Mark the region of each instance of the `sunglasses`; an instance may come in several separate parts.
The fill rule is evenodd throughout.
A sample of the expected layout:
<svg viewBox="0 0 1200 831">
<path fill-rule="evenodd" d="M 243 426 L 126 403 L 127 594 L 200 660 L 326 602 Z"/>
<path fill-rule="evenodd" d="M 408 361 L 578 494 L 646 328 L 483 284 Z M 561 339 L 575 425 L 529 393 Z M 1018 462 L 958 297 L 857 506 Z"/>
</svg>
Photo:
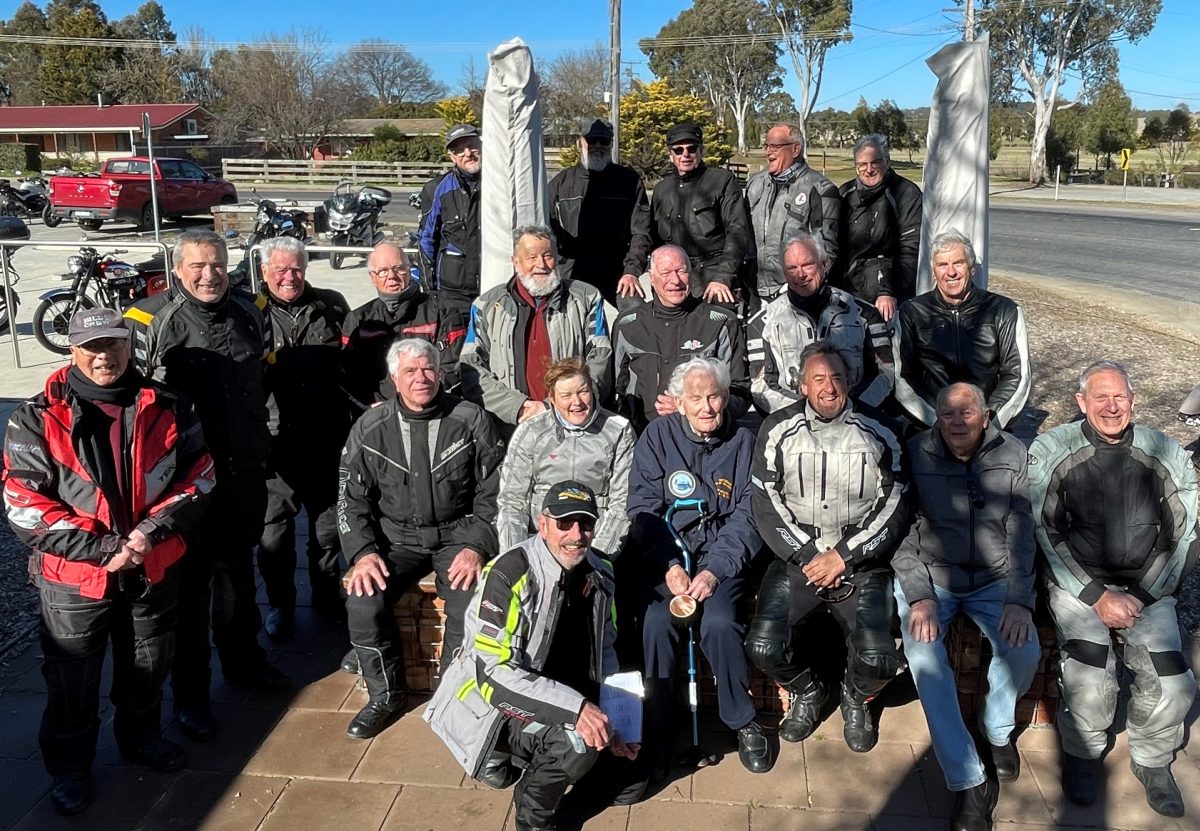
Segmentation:
<svg viewBox="0 0 1200 831">
<path fill-rule="evenodd" d="M 699 146 L 695 144 L 689 144 L 687 145 L 682 145 L 672 146 L 670 149 L 671 153 L 677 156 L 685 155 L 696 155 Z"/>
<path fill-rule="evenodd" d="M 585 138 L 586 143 L 590 146 L 595 147 L 610 147 L 612 143 L 612 140 L 607 138 Z"/>
</svg>

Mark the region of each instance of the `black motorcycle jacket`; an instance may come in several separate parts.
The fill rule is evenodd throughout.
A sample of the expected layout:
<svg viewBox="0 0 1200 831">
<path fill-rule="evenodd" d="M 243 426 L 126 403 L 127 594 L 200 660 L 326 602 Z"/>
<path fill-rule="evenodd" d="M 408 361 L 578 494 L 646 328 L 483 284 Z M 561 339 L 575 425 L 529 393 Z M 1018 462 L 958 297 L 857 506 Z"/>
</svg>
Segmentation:
<svg viewBox="0 0 1200 831">
<path fill-rule="evenodd" d="M 342 550 L 350 565 L 367 552 L 385 556 L 392 547 L 435 548 L 448 545 L 469 546 L 488 560 L 497 554 L 496 532 L 497 498 L 504 447 L 491 417 L 481 407 L 444 392 L 420 412 L 407 409 L 396 396 L 365 413 L 353 426 L 342 455 L 337 513 Z"/>
<path fill-rule="evenodd" d="M 917 185 L 889 170 L 883 182 L 873 188 L 864 188 L 856 177 L 839 188 L 843 203 L 838 259 L 832 280 L 835 285 L 871 303 L 879 296 L 891 296 L 901 303 L 915 295 L 923 200 L 921 190 Z"/>
<path fill-rule="evenodd" d="M 616 305 L 616 285 L 623 274 L 643 274 L 650 249 L 649 226 L 650 206 L 641 178 L 632 168 L 610 163 L 603 171 L 590 171 L 581 164 L 560 171 L 549 183 L 550 226 L 554 233 L 560 258 L 559 268 L 564 278 L 579 279 L 597 288 L 609 303 Z"/>
<path fill-rule="evenodd" d="M 478 176 L 472 177 L 455 168 L 429 182 L 423 189 L 419 246 L 427 265 L 428 276 L 426 288 L 430 291 L 446 292 L 468 302 L 479 295 L 481 262 L 480 181 Z"/>
<path fill-rule="evenodd" d="M 656 299 L 620 316 L 614 326 L 613 343 L 616 378 L 616 410 L 629 419 L 639 434 L 658 416 L 655 405 L 658 394 L 665 392 L 672 373 L 676 367 L 695 357 L 714 358 L 728 365 L 730 376 L 730 397 L 726 406 L 731 420 L 735 421 L 748 411 L 750 404 L 750 386 L 745 339 L 734 312 L 693 298 L 675 309 L 665 309 Z"/>
<path fill-rule="evenodd" d="M 231 287 L 217 303 L 201 303 L 175 282 L 169 291 L 139 301 L 124 312 L 133 335 L 134 363 L 141 372 L 186 395 L 194 405 L 219 474 L 226 472 L 263 470 L 268 457 L 270 444 L 264 375 L 266 363 L 274 360 L 270 318 L 265 312 L 266 301 Z"/>
<path fill-rule="evenodd" d="M 342 324 L 350 309 L 345 299 L 339 292 L 306 284 L 300 297 L 294 303 L 286 303 L 270 294 L 264 285 L 259 294 L 270 315 L 275 361 L 266 367 L 265 379 L 271 435 L 291 446 L 300 446 L 312 440 L 326 440 L 341 444 L 349 426 L 351 409 L 343 385 L 341 352 Z"/>
<path fill-rule="evenodd" d="M 935 403 L 938 392 L 948 384 L 963 381 L 977 385 L 983 390 L 989 407 L 1003 429 L 1021 412 L 1029 393 L 1031 382 L 1026 327 L 1021 309 L 1012 300 L 973 286 L 966 299 L 959 306 L 947 305 L 936 288 L 903 304 L 898 311 L 893 337 L 896 378 L 895 397 L 915 422 L 932 427 L 936 420 Z"/>
<path fill-rule="evenodd" d="M 459 384 L 458 362 L 467 331 L 464 314 L 452 306 L 442 303 L 439 298 L 426 294 L 414 284 L 396 298 L 386 299 L 377 297 L 349 313 L 342 324 L 343 364 L 346 388 L 360 409 L 395 397 L 395 388 L 387 375 L 386 352 L 396 339 L 417 338 L 430 341 L 440 351 L 443 376 L 443 389 L 454 390 Z"/>
<path fill-rule="evenodd" d="M 731 287 L 737 287 L 737 278 L 750 244 L 749 220 L 741 184 L 730 170 L 702 166 L 682 177 L 672 171 L 654 187 L 651 203 L 652 220 L 650 224 L 652 248 L 671 243 L 680 246 L 691 259 L 693 293 L 699 295 L 708 283 L 715 281 Z"/>
</svg>

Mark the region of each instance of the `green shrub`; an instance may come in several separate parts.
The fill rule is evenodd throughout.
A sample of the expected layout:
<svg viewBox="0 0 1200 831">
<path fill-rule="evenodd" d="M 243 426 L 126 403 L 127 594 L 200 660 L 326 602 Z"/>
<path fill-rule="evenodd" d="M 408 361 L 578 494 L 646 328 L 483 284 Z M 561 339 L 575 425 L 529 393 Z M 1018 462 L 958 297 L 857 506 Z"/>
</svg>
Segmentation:
<svg viewBox="0 0 1200 831">
<path fill-rule="evenodd" d="M 40 152 L 36 145 L 25 143 L 13 143 L 0 143 L 0 171 L 7 173 L 19 170 L 23 172 L 28 171 L 40 172 L 42 169 Z"/>
</svg>

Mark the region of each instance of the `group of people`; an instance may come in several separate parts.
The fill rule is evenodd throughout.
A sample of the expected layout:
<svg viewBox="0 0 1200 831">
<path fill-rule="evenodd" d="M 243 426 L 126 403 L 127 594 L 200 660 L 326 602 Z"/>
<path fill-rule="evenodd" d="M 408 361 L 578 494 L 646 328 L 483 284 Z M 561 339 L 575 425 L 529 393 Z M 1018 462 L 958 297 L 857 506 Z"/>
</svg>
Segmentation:
<svg viewBox="0 0 1200 831">
<path fill-rule="evenodd" d="M 418 282 L 408 255 L 392 241 L 375 246 L 366 263 L 377 297 L 353 311 L 338 293 L 309 284 L 304 245 L 285 237 L 262 245 L 262 285 L 254 296 L 229 286 L 224 240 L 209 231 L 187 230 L 175 244 L 172 289 L 126 311 L 83 311 L 70 323 L 71 362 L 13 416 L 6 435 L 4 497 L 10 524 L 33 551 L 29 570 L 41 594 L 48 703 L 39 735 L 57 809 L 75 814 L 91 802 L 101 664 L 112 637 L 117 744 L 129 759 L 165 771 L 186 765 L 184 750 L 161 736 L 161 683 L 170 672 L 179 727 L 190 741 L 212 741 L 210 632 L 226 683 L 270 691 L 289 687 L 256 638 L 295 639 L 296 519 L 304 509 L 313 609 L 351 636 L 342 669 L 361 674 L 369 700 L 347 726 L 350 738 L 376 737 L 407 710 L 403 651 L 392 603 L 431 570 L 446 613 L 438 686 L 424 717 L 471 776 L 495 788 L 513 785 L 517 828 L 549 828 L 569 787 L 628 803 L 672 771 L 680 639 L 671 601 L 686 594 L 702 612 L 691 624 L 716 680 L 719 717 L 736 738 L 740 763 L 756 774 L 772 769 L 776 749 L 759 724 L 748 686 L 752 664 L 792 694 L 778 737 L 796 743 L 811 735 L 836 700 L 850 750 L 868 753 L 879 739 L 876 698 L 906 668 L 912 673 L 954 804 L 952 829 L 989 829 L 1000 781 L 1019 776 L 1014 714 L 1041 657 L 1034 617 L 1040 574 L 1059 639 L 1064 793 L 1081 805 L 1096 801 L 1116 702 L 1118 657 L 1135 675 L 1127 723 L 1134 771 L 1155 811 L 1180 817 L 1185 806 L 1169 770 L 1195 690 L 1175 619 L 1175 592 L 1196 559 L 1197 480 L 1185 452 L 1169 437 L 1132 422 L 1133 386 L 1121 365 L 1103 360 L 1084 369 L 1076 396 L 1083 418 L 1040 435 L 1029 450 L 1008 432 L 1030 393 L 1029 353 L 1021 308 L 976 284 L 973 242 L 955 231 L 938 235 L 929 253 L 935 288 L 915 297 L 921 192 L 889 169 L 885 143 L 869 136 L 855 147 L 856 178 L 839 189 L 805 163 L 800 132 L 778 124 L 766 134 L 767 169 L 742 186 L 729 172 L 704 165 L 701 127 L 677 124 L 665 136 L 673 169 L 648 198 L 637 174 L 611 162 L 612 126 L 597 119 L 580 128 L 581 162 L 551 182 L 551 224 L 514 229 L 511 280 L 478 295 L 480 134 L 465 124 L 447 134 L 453 169 L 423 189 Z M 993 649 L 977 745 L 961 711 L 943 637 L 959 611 L 976 622 Z M 640 669 L 645 685 L 643 736 L 621 736 L 599 706 L 601 684 L 620 667 Z M 830 641 L 805 635 L 824 618 L 840 626 L 839 671 L 828 673 Z M 255 600 L 255 558 L 270 605 L 264 627 Z"/>
</svg>

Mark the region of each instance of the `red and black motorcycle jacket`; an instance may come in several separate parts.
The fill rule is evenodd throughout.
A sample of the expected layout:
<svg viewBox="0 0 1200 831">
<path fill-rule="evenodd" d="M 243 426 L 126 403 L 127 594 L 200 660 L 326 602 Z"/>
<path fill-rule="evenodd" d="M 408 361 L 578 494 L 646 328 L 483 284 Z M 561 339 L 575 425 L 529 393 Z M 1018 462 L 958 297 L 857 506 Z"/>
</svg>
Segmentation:
<svg viewBox="0 0 1200 831">
<path fill-rule="evenodd" d="M 145 381 L 133 405 L 124 410 L 125 460 L 128 492 L 123 499 L 100 486 L 100 474 L 84 457 L 79 427 L 83 404 L 68 387 L 66 366 L 49 377 L 44 393 L 20 406 L 10 419 L 5 439 L 3 496 L 9 522 L 16 535 L 35 551 L 40 560 L 40 575 L 47 581 L 77 587 L 83 597 L 99 599 L 105 594 L 110 574 L 103 567 L 120 550 L 120 541 L 135 528 L 146 535 L 152 547 L 142 563 L 148 583 L 155 583 L 185 552 L 182 534 L 202 513 L 202 503 L 215 484 L 214 463 L 204 444 L 202 429 L 190 405 L 152 381 Z M 114 507 L 123 503 L 128 507 L 122 512 Z"/>
</svg>

